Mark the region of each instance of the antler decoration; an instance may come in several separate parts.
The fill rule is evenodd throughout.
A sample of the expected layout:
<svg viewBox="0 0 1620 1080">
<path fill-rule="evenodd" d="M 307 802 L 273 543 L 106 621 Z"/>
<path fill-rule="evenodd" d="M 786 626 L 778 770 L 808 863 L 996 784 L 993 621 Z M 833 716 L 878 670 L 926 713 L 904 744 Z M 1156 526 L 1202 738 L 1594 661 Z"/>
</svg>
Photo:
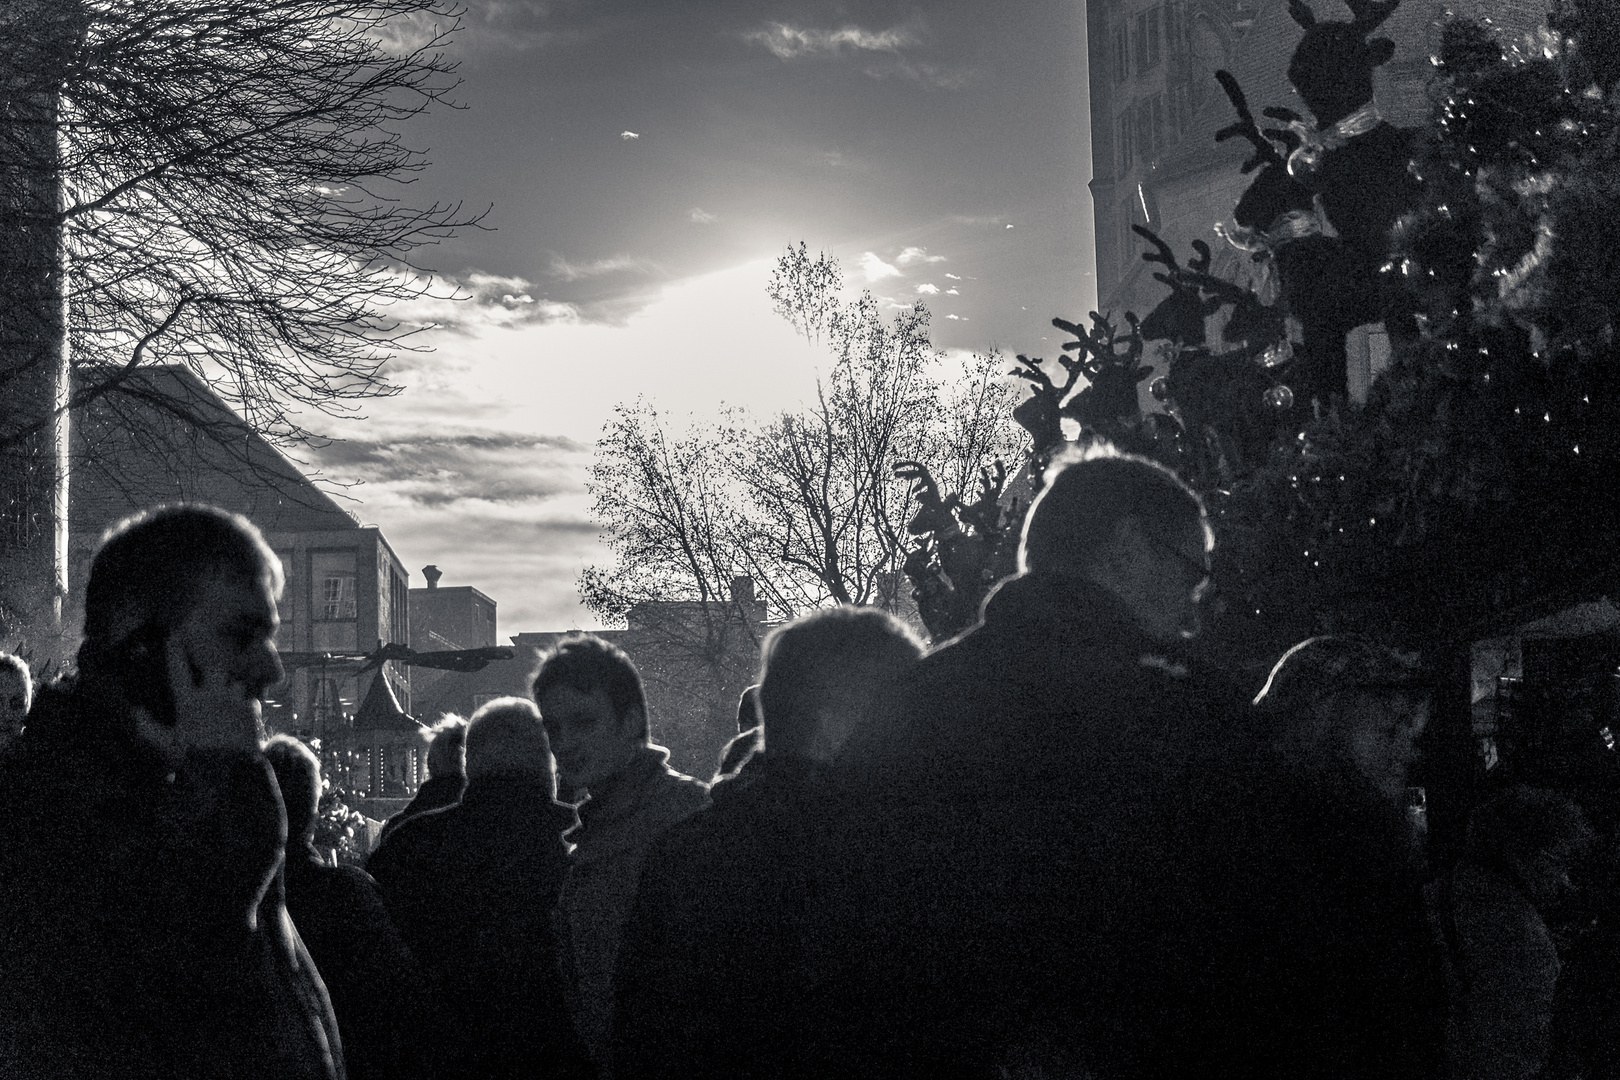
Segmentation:
<svg viewBox="0 0 1620 1080">
<path fill-rule="evenodd" d="M 1193 345 L 1205 343 L 1204 319 L 1219 307 L 1219 302 L 1206 301 L 1202 296 L 1201 281 L 1207 277 L 1212 257 L 1208 245 L 1199 239 L 1192 242 L 1197 256 L 1184 268 L 1179 265 L 1171 248 L 1156 234 L 1142 226 L 1133 224 L 1132 229 L 1153 245 L 1157 252 L 1142 252 L 1143 261 L 1164 265 L 1167 272 L 1154 272 L 1153 277 L 1171 289 L 1171 295 L 1159 304 L 1141 323 L 1140 332 L 1145 340 L 1170 340 Z"/>
<path fill-rule="evenodd" d="M 1008 373 L 1032 383 L 1033 393 L 1013 410 L 1013 418 L 1031 434 L 1037 456 L 1064 440 L 1061 425 L 1063 402 L 1073 391 L 1084 374 L 1082 361 L 1064 354 L 1057 358 L 1067 373 L 1067 380 L 1059 387 L 1042 368 L 1043 359 L 1017 354 L 1016 361 L 1023 366 Z"/>
<path fill-rule="evenodd" d="M 1274 165 L 1286 167 L 1286 160 L 1277 150 L 1268 137 L 1272 132 L 1263 132 L 1259 129 L 1240 86 L 1230 72 L 1221 69 L 1215 75 L 1238 115 L 1238 121 L 1219 130 L 1215 137 L 1217 144 L 1238 135 L 1244 137 L 1255 147 L 1255 153 L 1241 166 L 1241 172 L 1246 175 L 1262 165 Z"/>
<path fill-rule="evenodd" d="M 943 498 L 936 480 L 927 467 L 919 461 L 903 460 L 893 464 L 893 471 L 897 478 L 913 482 L 910 494 L 918 500 L 919 508 L 908 526 L 908 533 L 914 536 L 929 534 L 947 534 L 957 529 L 953 512 L 960 504 L 960 496 L 955 494 Z"/>
</svg>

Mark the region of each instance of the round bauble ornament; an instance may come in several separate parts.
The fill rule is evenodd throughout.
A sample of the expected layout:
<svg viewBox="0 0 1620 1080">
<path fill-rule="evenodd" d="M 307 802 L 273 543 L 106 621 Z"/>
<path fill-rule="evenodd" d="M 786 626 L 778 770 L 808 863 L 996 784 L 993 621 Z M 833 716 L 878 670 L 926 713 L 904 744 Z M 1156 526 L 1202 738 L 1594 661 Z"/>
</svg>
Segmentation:
<svg viewBox="0 0 1620 1080">
<path fill-rule="evenodd" d="M 1289 410 L 1293 407 L 1295 399 L 1294 393 L 1288 385 L 1278 384 L 1269 388 L 1264 392 L 1263 401 L 1269 407 L 1280 412 Z"/>
<path fill-rule="evenodd" d="M 1312 141 L 1305 143 L 1294 150 L 1290 155 L 1287 162 L 1287 172 L 1292 176 L 1304 178 L 1313 176 L 1319 169 L 1325 154 L 1325 149 L 1321 143 Z"/>
<path fill-rule="evenodd" d="M 1164 402 L 1170 400 L 1170 391 L 1167 377 L 1161 376 L 1150 382 L 1149 391 L 1154 400 Z"/>
</svg>

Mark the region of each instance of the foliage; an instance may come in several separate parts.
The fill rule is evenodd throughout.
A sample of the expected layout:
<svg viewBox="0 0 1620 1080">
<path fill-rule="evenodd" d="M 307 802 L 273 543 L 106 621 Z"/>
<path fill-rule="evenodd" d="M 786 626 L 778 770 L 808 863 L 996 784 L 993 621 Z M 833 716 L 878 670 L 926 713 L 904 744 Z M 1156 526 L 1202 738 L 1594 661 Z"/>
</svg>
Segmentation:
<svg viewBox="0 0 1620 1080">
<path fill-rule="evenodd" d="M 321 796 L 318 801 L 313 843 L 318 852 L 336 851 L 339 862 L 348 865 L 362 866 L 368 853 L 364 815 L 348 806 L 349 793 L 333 783 L 327 773 L 319 739 L 310 739 L 307 744 L 323 760 Z"/>
<path fill-rule="evenodd" d="M 300 411 L 352 414 L 361 399 L 394 393 L 381 372 L 388 357 L 409 342 L 386 309 L 423 289 L 410 261 L 414 250 L 474 221 L 453 205 L 411 203 L 403 188 L 426 164 L 401 138 L 404 121 L 447 98 L 456 81 L 445 50 L 460 13 L 432 0 L 77 0 L 67 3 L 21 3 L 0 18 L 0 81 L 12 102 L 51 101 L 60 133 L 51 154 L 39 154 L 38 117 L 0 127 L 11 180 L 37 187 L 63 233 L 69 271 L 68 320 L 77 379 L 72 406 L 124 391 L 134 370 L 158 362 L 184 363 L 257 430 L 281 442 L 309 439 Z M 26 438 L 30 426 L 0 431 L 0 446 Z M 167 401 L 175 414 L 206 428 L 180 401 Z M 59 177 L 60 198 L 48 193 Z"/>
</svg>

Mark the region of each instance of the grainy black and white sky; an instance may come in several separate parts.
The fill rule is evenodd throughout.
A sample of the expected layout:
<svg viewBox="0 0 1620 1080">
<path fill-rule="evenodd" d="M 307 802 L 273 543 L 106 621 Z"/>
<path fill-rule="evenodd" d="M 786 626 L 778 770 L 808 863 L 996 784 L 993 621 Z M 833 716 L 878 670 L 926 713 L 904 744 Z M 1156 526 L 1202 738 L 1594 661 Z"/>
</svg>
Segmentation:
<svg viewBox="0 0 1620 1080">
<path fill-rule="evenodd" d="M 423 253 L 422 264 L 471 299 L 415 302 L 401 316 L 438 325 L 422 336 L 433 352 L 406 356 L 389 369 L 404 393 L 368 406 L 368 419 L 329 428 L 341 440 L 316 456 L 333 479 L 358 480 L 356 514 L 381 528 L 421 586 L 420 566 L 437 563 L 447 586 L 473 584 L 499 601 L 500 634 L 597 625 L 578 603 L 574 582 L 583 565 L 607 560 L 583 485 L 594 441 L 615 405 L 644 395 L 675 419 L 712 417 L 722 402 L 766 413 L 804 400 L 824 359 L 772 313 L 764 291 L 775 256 L 800 239 L 839 258 L 850 284 L 898 308 L 925 299 L 940 348 L 1055 354 L 1051 316 L 1080 317 L 1094 305 L 1084 11 L 1082 0 L 932 0 L 928 4 L 802 0 L 472 0 L 458 43 L 464 109 L 421 117 L 407 131 L 433 162 L 414 194 L 491 207 L 485 225 Z"/>
</svg>

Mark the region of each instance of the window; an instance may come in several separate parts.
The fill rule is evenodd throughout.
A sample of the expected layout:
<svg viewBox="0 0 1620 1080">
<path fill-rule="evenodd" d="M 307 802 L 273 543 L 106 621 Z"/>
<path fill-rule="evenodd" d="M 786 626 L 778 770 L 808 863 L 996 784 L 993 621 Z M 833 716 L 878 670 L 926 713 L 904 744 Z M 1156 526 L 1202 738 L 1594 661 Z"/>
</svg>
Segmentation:
<svg viewBox="0 0 1620 1080">
<path fill-rule="evenodd" d="M 1138 75 L 1158 65 L 1160 57 L 1160 35 L 1161 11 L 1156 7 L 1140 13 L 1136 18 L 1135 36 L 1135 58 Z"/>
<path fill-rule="evenodd" d="M 1121 205 L 1119 213 L 1119 226 L 1120 272 L 1122 276 L 1129 274 L 1138 260 L 1138 237 L 1131 229 L 1133 218 L 1133 202 L 1127 201 Z"/>
<path fill-rule="evenodd" d="M 322 580 L 322 596 L 321 619 L 326 620 L 356 619 L 355 580 L 354 574 L 325 576 Z"/>
<path fill-rule="evenodd" d="M 1130 171 L 1134 162 L 1134 126 L 1132 110 L 1128 108 L 1117 120 L 1116 150 L 1118 161 L 1118 174 L 1122 176 Z"/>
<path fill-rule="evenodd" d="M 1168 55 L 1175 56 L 1186 53 L 1190 48 L 1189 20 L 1186 3 L 1182 0 L 1172 0 L 1164 6 L 1164 50 Z"/>
<path fill-rule="evenodd" d="M 356 619 L 356 594 L 355 551 L 349 550 L 311 552 L 312 615 L 316 621 L 339 621 Z"/>
<path fill-rule="evenodd" d="M 1116 84 L 1121 83 L 1127 80 L 1130 72 L 1129 61 L 1129 32 L 1127 23 L 1122 22 L 1114 28 L 1113 41 L 1113 66 L 1114 80 Z"/>
<path fill-rule="evenodd" d="M 1191 123 L 1191 103 L 1189 86 L 1183 84 L 1172 87 L 1168 94 L 1168 111 L 1167 128 L 1171 141 L 1176 141 L 1186 135 Z"/>
</svg>

